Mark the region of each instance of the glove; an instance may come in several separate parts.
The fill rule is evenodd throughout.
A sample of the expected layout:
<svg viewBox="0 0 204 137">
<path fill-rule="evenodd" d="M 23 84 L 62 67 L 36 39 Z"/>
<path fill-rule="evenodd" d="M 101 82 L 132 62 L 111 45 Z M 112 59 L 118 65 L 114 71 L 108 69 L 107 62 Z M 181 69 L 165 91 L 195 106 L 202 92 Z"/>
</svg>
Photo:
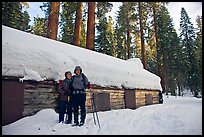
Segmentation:
<svg viewBox="0 0 204 137">
<path fill-rule="evenodd" d="M 90 82 L 88 87 L 89 87 L 90 90 L 92 88 L 92 84 Z"/>
<path fill-rule="evenodd" d="M 60 80 L 58 82 L 60 86 L 62 84 L 63 80 Z"/>
</svg>

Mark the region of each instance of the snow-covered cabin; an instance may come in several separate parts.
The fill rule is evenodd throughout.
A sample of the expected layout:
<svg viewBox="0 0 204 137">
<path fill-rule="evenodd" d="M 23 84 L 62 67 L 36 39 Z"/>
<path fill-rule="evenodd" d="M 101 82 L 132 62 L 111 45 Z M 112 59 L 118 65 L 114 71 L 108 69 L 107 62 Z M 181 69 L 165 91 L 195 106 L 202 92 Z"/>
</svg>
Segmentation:
<svg viewBox="0 0 204 137">
<path fill-rule="evenodd" d="M 57 92 L 58 80 L 64 79 L 64 73 L 69 70 L 73 73 L 74 68 L 78 65 L 82 67 L 82 72 L 87 76 L 89 80 L 93 85 L 93 91 L 95 95 L 96 105 L 98 111 L 126 108 L 137 108 L 144 105 L 157 104 L 158 102 L 158 95 L 162 90 L 159 77 L 152 73 L 144 69 L 140 59 L 136 58 L 125 60 L 120 59 L 100 53 L 90 50 L 54 40 L 28 33 L 8 27 L 2 25 L 2 65 L 3 107 L 3 118 L 7 117 L 8 121 L 15 120 L 24 116 L 35 114 L 38 111 L 45 108 L 53 108 L 57 110 L 58 94 Z M 86 104 L 88 113 L 90 110 L 90 97 L 89 90 L 87 90 L 87 99 Z M 15 116 L 10 112 L 19 112 Z"/>
</svg>

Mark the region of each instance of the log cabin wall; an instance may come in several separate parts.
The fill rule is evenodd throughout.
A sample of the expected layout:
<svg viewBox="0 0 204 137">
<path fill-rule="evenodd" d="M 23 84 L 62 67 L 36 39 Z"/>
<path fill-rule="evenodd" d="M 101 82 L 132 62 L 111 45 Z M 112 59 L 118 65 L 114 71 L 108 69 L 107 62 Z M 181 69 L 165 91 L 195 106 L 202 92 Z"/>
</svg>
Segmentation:
<svg viewBox="0 0 204 137">
<path fill-rule="evenodd" d="M 158 98 L 159 92 L 159 90 L 148 90 L 140 89 L 136 89 L 135 91 L 135 95 L 136 101 L 135 99 L 136 103 L 136 108 L 147 105 L 156 104 L 160 103 L 159 102 Z"/>
<path fill-rule="evenodd" d="M 126 98 L 125 92 L 128 92 L 135 96 L 135 99 L 132 99 L 135 103 L 136 108 L 147 105 L 156 104 L 158 103 L 158 95 L 159 91 L 155 90 L 146 90 L 142 89 L 130 90 L 126 89 L 100 88 L 95 88 L 91 89 L 93 93 L 96 107 L 96 111 L 105 111 L 113 109 L 118 109 L 131 108 L 126 106 L 127 102 L 129 98 L 124 99 Z M 35 113 L 38 111 L 45 108 L 53 108 L 58 114 L 58 108 L 59 94 L 57 91 L 57 87 L 58 85 L 53 81 L 47 81 L 39 82 L 29 81 L 25 82 L 24 82 L 25 87 L 24 96 L 24 109 L 23 116 L 36 114 Z M 90 89 L 87 89 L 86 100 L 86 109 L 88 113 L 92 112 L 91 103 L 90 93 Z M 132 92 L 136 92 L 134 94 L 130 93 Z"/>
<path fill-rule="evenodd" d="M 158 104 L 159 102 L 159 98 L 158 98 L 160 90 L 159 92 L 159 90 L 135 89 L 136 90 L 130 89 L 115 89 L 109 88 L 111 89 L 105 88 L 106 89 L 99 88 L 97 89 L 92 89 L 92 92 L 95 94 L 105 94 L 109 93 L 110 95 L 110 100 L 109 101 L 108 99 L 107 97 L 105 98 L 102 96 L 100 97 L 105 99 L 97 100 L 98 99 L 94 98 L 96 103 L 96 108 L 98 107 L 97 111 L 101 111 L 113 109 L 122 109 L 126 108 L 135 109 L 139 107 L 147 105 Z M 87 98 L 86 105 L 88 112 L 91 112 L 91 103 L 89 90 L 87 90 Z M 110 101 L 110 106 L 109 107 L 109 102 Z M 103 106 L 103 108 L 99 107 L 102 106 Z M 100 105 L 101 104 L 103 105 Z"/>
<path fill-rule="evenodd" d="M 125 90 L 119 89 L 107 89 L 97 88 L 95 89 L 91 89 L 94 95 L 95 105 L 96 103 L 96 110 L 99 111 L 106 111 L 112 109 L 121 109 L 125 108 L 124 91 Z M 86 107 L 88 112 L 92 111 L 91 110 L 91 106 L 90 91 L 91 90 L 87 89 L 87 94 Z"/>
<path fill-rule="evenodd" d="M 23 116 L 25 116 L 32 115 L 36 113 L 40 110 L 50 108 L 54 109 L 57 111 L 58 111 L 58 107 L 59 95 L 57 91 L 57 86 L 55 82 L 53 81 L 43 81 L 39 82 L 33 81 L 24 81 L 24 107 Z"/>
<path fill-rule="evenodd" d="M 113 88 L 93 87 L 92 91 L 93 93 L 97 112 L 98 111 L 107 111 L 113 109 L 122 109 L 127 108 L 134 109 L 142 106 L 154 104 L 158 104 L 159 103 L 158 98 L 159 90 L 155 90 L 133 89 L 123 89 Z M 19 100 L 23 99 L 22 104 L 22 113 L 22 117 L 29 116 L 36 114 L 40 110 L 49 108 L 54 109 L 58 114 L 59 110 L 58 112 L 59 93 L 57 92 L 58 84 L 54 81 L 53 80 L 43 81 L 38 82 L 36 81 L 25 80 L 24 82 L 23 80 L 22 96 L 23 94 L 22 99 L 19 98 Z M 90 94 L 90 89 L 87 89 L 86 100 L 86 109 L 87 113 L 92 112 Z M 8 107 L 8 103 L 3 103 L 3 108 L 7 108 Z M 3 87 L 6 87 L 3 82 Z M 5 89 L 4 93 L 8 92 Z M 5 97 L 5 99 L 4 96 L 3 97 L 5 101 L 6 95 Z M 10 85 L 11 87 L 15 85 Z M 9 79 L 6 80 L 9 81 Z M 129 102 L 129 107 L 128 105 Z M 7 109 L 3 110 L 4 111 Z"/>
<path fill-rule="evenodd" d="M 125 91 L 121 89 L 117 90 L 112 90 L 108 91 L 110 92 L 110 101 L 111 109 L 124 109 L 125 107 L 125 101 L 124 97 L 125 95 Z"/>
</svg>

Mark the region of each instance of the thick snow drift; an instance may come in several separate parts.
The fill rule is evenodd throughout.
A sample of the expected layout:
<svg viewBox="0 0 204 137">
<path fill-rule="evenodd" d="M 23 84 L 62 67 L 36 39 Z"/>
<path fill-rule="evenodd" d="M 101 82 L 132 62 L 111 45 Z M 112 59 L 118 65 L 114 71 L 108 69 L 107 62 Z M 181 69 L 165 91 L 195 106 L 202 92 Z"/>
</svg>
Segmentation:
<svg viewBox="0 0 204 137">
<path fill-rule="evenodd" d="M 11 28 L 2 25 L 2 76 L 16 76 L 23 77 L 23 79 L 28 79 L 35 80 L 39 81 L 47 79 L 53 79 L 55 80 L 64 79 L 64 72 L 68 70 L 73 71 L 76 65 L 80 65 L 91 83 L 94 84 L 107 87 L 114 86 L 120 88 L 123 86 L 127 88 L 152 89 L 162 90 L 160 83 L 160 78 L 154 74 L 144 69 L 141 63 L 140 59 L 136 58 L 127 60 L 127 61 L 93 51 L 72 45 L 53 40 L 35 35 Z"/>
</svg>

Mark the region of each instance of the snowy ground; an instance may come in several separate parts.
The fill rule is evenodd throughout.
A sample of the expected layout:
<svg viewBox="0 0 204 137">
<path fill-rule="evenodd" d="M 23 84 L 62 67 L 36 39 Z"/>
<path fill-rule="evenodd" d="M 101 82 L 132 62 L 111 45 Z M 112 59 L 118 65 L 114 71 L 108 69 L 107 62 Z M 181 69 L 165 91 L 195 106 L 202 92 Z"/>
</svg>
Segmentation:
<svg viewBox="0 0 204 137">
<path fill-rule="evenodd" d="M 11 124 L 2 127 L 2 134 L 5 135 L 78 135 L 76 134 L 85 135 L 143 135 L 202 135 L 202 98 L 186 97 L 164 96 L 164 104 L 160 104 L 145 106 L 138 108 L 134 110 L 130 109 L 125 109 L 106 111 L 102 112 L 98 112 L 99 120 L 101 126 L 100 130 L 98 125 L 94 125 L 92 112 L 87 114 L 86 123 L 83 127 L 73 127 L 69 125 L 61 123 L 57 123 L 58 121 L 58 114 L 54 110 L 50 109 L 45 109 L 39 112 L 33 116 L 23 118 Z"/>
</svg>

